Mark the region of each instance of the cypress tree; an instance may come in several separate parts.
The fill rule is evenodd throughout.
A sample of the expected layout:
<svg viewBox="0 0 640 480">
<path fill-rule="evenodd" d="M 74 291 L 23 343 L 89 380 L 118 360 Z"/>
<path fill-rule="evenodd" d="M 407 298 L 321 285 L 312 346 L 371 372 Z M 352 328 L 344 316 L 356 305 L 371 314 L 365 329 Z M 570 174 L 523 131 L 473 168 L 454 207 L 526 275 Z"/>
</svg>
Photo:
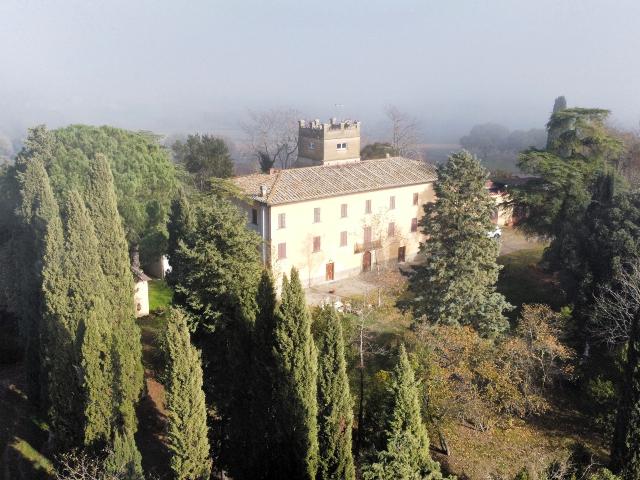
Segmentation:
<svg viewBox="0 0 640 480">
<path fill-rule="evenodd" d="M 256 299 L 258 310 L 255 321 L 253 340 L 253 346 L 251 394 L 251 423 L 254 427 L 253 441 L 247 453 L 245 468 L 239 473 L 240 478 L 273 478 L 273 472 L 277 471 L 276 464 L 278 447 L 276 443 L 278 426 L 274 416 L 274 399 L 277 371 L 274 354 L 275 338 L 275 329 L 278 322 L 278 316 L 276 294 L 272 276 L 269 270 L 262 271 Z"/>
<path fill-rule="evenodd" d="M 169 312 L 164 341 L 165 356 L 167 360 L 166 385 L 166 404 L 168 413 L 167 438 L 168 447 L 171 453 L 171 467 L 175 480 L 208 480 L 211 469 L 211 462 L 209 456 L 209 444 L 207 434 L 207 416 L 204 393 L 202 389 L 203 381 L 200 353 L 191 344 L 185 315 L 175 308 Z"/>
<path fill-rule="evenodd" d="M 296 268 L 291 270 L 291 279 L 283 278 L 282 297 L 275 329 L 275 338 L 274 349 L 276 364 L 275 422 L 279 427 L 278 437 L 275 441 L 279 450 L 279 460 L 276 466 L 279 470 L 273 478 L 314 479 L 318 468 L 317 405 L 317 354 L 311 333 L 311 318 L 306 305 L 304 293 Z"/>
<path fill-rule="evenodd" d="M 60 252 L 53 238 L 48 246 L 45 265 L 45 276 L 44 295 L 46 306 L 47 329 L 51 336 L 48 352 L 49 362 L 51 366 L 49 387 L 51 404 L 50 417 L 57 445 L 61 448 L 83 445 L 89 447 L 101 447 L 109 444 L 111 438 L 113 373 L 112 369 L 110 328 L 101 294 L 106 287 L 98 252 L 98 244 L 93 225 L 79 194 L 74 191 L 69 194 L 65 216 L 65 234 L 64 251 Z"/>
<path fill-rule="evenodd" d="M 117 429 L 114 434 L 110 453 L 105 462 L 105 471 L 114 478 L 130 480 L 144 480 L 142 472 L 141 455 L 137 447 L 133 433 L 125 430 L 121 433 Z"/>
<path fill-rule="evenodd" d="M 183 258 L 178 252 L 181 242 L 189 243 L 191 234 L 194 230 L 195 222 L 193 211 L 185 191 L 181 188 L 178 192 L 176 198 L 172 201 L 167 225 L 168 235 L 168 243 L 167 254 L 172 268 L 167 277 L 167 282 L 173 286 L 180 285 L 185 283 L 185 277 L 184 273 L 187 266 Z M 180 296 L 181 292 L 176 292 L 176 301 L 179 303 L 184 303 L 184 299 Z"/>
<path fill-rule="evenodd" d="M 130 442 L 138 428 L 135 407 L 143 387 L 143 374 L 140 332 L 135 322 L 133 296 L 134 286 L 130 267 L 127 242 L 121 218 L 118 212 L 113 178 L 109 164 L 105 156 L 98 154 L 90 168 L 88 186 L 86 192 L 87 205 L 98 235 L 98 244 L 100 255 L 100 265 L 104 274 L 105 286 L 103 294 L 110 320 L 112 336 L 112 351 L 114 375 L 114 388 L 113 406 L 116 425 L 120 432 L 120 441 L 114 443 L 114 455 L 122 457 L 124 452 L 120 453 L 116 451 L 119 445 L 126 445 L 126 451 L 133 452 L 128 463 L 136 464 L 135 442 L 127 446 L 128 438 Z"/>
<path fill-rule="evenodd" d="M 431 459 L 429 451 L 429 440 L 426 428 L 422 422 L 420 409 L 419 388 L 413 369 L 410 364 L 404 345 L 401 345 L 398 363 L 394 369 L 390 387 L 391 401 L 388 414 L 386 436 L 386 449 L 378 454 L 378 461 L 367 468 L 364 475 L 366 480 L 393 480 L 398 479 L 415 480 L 438 479 L 442 478 L 439 468 L 439 464 Z"/>
<path fill-rule="evenodd" d="M 640 312 L 637 312 L 634 317 L 629 339 L 624 381 L 617 414 L 616 425 L 612 445 L 611 462 L 614 473 L 619 473 L 623 480 L 635 480 L 640 478 Z"/>
<path fill-rule="evenodd" d="M 356 478 L 352 452 L 352 439 L 353 407 L 350 393 L 344 353 L 344 342 L 340 320 L 333 308 L 325 307 L 320 312 L 314 323 L 317 328 L 318 368 L 318 432 L 319 454 L 318 480 L 347 480 Z"/>
<path fill-rule="evenodd" d="M 21 276 L 18 280 L 20 287 L 20 314 L 23 322 L 23 334 L 25 338 L 26 366 L 30 398 L 37 403 L 40 399 L 46 402 L 46 389 L 47 381 L 45 371 L 42 365 L 43 353 L 41 348 L 43 303 L 42 298 L 43 272 L 43 261 L 46 249 L 47 237 L 51 229 L 61 228 L 58 204 L 52 191 L 46 171 L 40 158 L 36 157 L 23 164 L 23 171 L 18 176 L 20 191 L 20 201 L 17 211 L 21 224 L 20 249 Z"/>
<path fill-rule="evenodd" d="M 83 417 L 81 421 L 83 428 L 83 445 L 90 446 L 107 443 L 111 440 L 113 366 L 111 360 L 111 339 L 108 333 L 110 329 L 103 294 L 107 285 L 100 264 L 99 246 L 93 224 L 82 199 L 77 192 L 73 191 L 69 194 L 66 211 L 66 234 L 64 268 L 64 273 L 68 280 L 68 298 L 69 302 L 66 321 L 71 332 L 76 332 L 77 357 L 83 394 Z"/>
<path fill-rule="evenodd" d="M 451 155 L 446 163 L 438 166 L 438 178 L 434 186 L 437 201 L 424 205 L 425 214 L 421 220 L 422 231 L 428 238 L 420 247 L 425 261 L 413 268 L 409 275 L 409 286 L 416 296 L 413 307 L 417 317 L 424 315 L 428 322 L 450 324 L 472 324 L 482 335 L 491 336 L 501 333 L 508 328 L 508 323 L 502 312 L 510 307 L 503 296 L 495 291 L 500 267 L 496 262 L 499 247 L 497 242 L 486 235 L 492 228 L 491 215 L 496 206 L 485 188 L 487 173 L 478 160 L 465 150 Z"/>
</svg>

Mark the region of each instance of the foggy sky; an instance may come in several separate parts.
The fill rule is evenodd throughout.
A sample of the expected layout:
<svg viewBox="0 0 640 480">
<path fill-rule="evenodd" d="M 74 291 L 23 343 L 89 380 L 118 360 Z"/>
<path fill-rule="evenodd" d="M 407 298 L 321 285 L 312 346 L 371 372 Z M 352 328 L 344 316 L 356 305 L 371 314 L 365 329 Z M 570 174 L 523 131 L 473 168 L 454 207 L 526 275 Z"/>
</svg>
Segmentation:
<svg viewBox="0 0 640 480">
<path fill-rule="evenodd" d="M 110 124 L 165 133 L 199 130 L 232 135 L 247 110 L 286 106 L 300 110 L 307 118 L 337 116 L 361 119 L 365 131 L 380 124 L 384 105 L 393 104 L 419 118 L 427 142 L 457 139 L 475 123 L 498 122 L 513 128 L 543 127 L 556 96 L 565 94 L 570 106 L 594 106 L 612 109 L 617 125 L 636 128 L 640 119 L 640 1 L 636 0 L 292 0 L 236 1 L 192 0 L 0 0 L 0 131 L 17 136 L 28 126 L 44 122 L 54 127 L 70 123 Z"/>
</svg>

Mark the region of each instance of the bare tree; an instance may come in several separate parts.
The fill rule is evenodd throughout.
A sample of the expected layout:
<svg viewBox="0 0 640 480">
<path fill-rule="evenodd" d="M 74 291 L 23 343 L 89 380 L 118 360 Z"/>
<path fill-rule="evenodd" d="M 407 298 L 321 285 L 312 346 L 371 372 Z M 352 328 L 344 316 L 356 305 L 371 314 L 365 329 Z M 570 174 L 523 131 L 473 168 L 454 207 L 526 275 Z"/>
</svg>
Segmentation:
<svg viewBox="0 0 640 480">
<path fill-rule="evenodd" d="M 368 356 L 387 355 L 388 352 L 386 348 L 377 344 L 373 339 L 370 327 L 374 314 L 373 306 L 367 302 L 367 292 L 364 291 L 362 305 L 361 309 L 356 309 L 346 308 L 351 313 L 358 315 L 357 328 L 350 342 L 356 345 L 358 353 L 358 362 L 357 366 L 359 374 L 358 401 L 358 413 L 357 417 L 358 427 L 354 448 L 356 459 L 360 454 L 362 446 L 362 434 L 364 427 L 364 398 L 365 376 L 366 365 L 365 361 Z"/>
<path fill-rule="evenodd" d="M 589 328 L 594 337 L 611 346 L 617 346 L 623 344 L 628 340 L 632 322 L 640 306 L 640 259 L 634 259 L 624 271 L 616 278 L 614 282 L 601 288 L 595 299 L 594 313 Z"/>
<path fill-rule="evenodd" d="M 55 474 L 55 480 L 123 480 L 127 477 L 126 473 L 110 473 L 106 471 L 103 459 L 89 455 L 84 452 L 77 450 L 64 453 L 57 457 L 57 462 L 59 466 Z"/>
<path fill-rule="evenodd" d="M 400 111 L 397 107 L 390 105 L 385 108 L 385 113 L 391 124 L 391 144 L 394 152 L 398 155 L 406 158 L 417 159 L 421 159 L 422 156 L 418 148 L 418 124 L 417 120 L 404 112 Z"/>
<path fill-rule="evenodd" d="M 268 172 L 270 168 L 275 167 L 284 169 L 292 167 L 297 157 L 298 141 L 298 120 L 301 114 L 293 109 L 273 109 L 259 112 L 248 111 L 249 120 L 240 125 L 247 137 L 248 147 L 258 162 L 263 172 Z"/>
</svg>

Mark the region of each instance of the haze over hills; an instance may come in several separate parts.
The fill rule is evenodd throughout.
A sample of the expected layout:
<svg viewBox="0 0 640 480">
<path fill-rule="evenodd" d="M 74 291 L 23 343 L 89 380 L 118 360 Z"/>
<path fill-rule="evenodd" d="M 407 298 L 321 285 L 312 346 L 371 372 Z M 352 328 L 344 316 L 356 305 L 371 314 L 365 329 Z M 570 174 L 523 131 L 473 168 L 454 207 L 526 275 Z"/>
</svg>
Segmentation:
<svg viewBox="0 0 640 480">
<path fill-rule="evenodd" d="M 0 62 L 3 80 L 0 84 L 0 133 L 15 140 L 23 137 L 27 127 L 43 122 L 54 128 L 72 123 L 105 124 L 166 134 L 206 131 L 237 140 L 240 136 L 239 125 L 248 111 L 279 107 L 295 108 L 308 118 L 348 117 L 362 119 L 365 136 L 382 137 L 385 105 L 392 104 L 418 118 L 424 143 L 456 143 L 476 123 L 495 122 L 513 129 L 541 128 L 547 120 L 553 98 L 564 93 L 574 105 L 596 106 L 613 110 L 613 121 L 627 127 L 636 126 L 640 117 L 637 83 L 624 80 L 640 76 L 635 54 L 640 46 L 634 23 L 640 13 L 640 5 L 632 0 L 609 2 L 590 0 L 519 2 L 392 2 L 327 2 L 299 10 L 292 1 L 227 3 L 196 1 L 183 5 L 168 1 L 126 3 L 122 0 L 105 3 L 71 1 L 54 5 L 49 2 L 9 0 L 0 5 L 4 27 L 0 33 Z M 598 66 L 585 72 L 585 65 Z"/>
</svg>

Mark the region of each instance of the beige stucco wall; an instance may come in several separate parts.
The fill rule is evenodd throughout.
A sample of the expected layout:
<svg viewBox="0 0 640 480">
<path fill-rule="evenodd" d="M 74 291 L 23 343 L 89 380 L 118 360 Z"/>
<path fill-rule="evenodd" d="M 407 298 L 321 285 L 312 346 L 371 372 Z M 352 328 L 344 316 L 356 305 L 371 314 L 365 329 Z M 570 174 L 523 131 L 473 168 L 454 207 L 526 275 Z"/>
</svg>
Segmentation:
<svg viewBox="0 0 640 480">
<path fill-rule="evenodd" d="M 317 164 L 324 162 L 339 163 L 360 158 L 360 128 L 359 124 L 352 124 L 348 126 L 336 127 L 332 128 L 330 124 L 325 124 L 322 129 L 300 128 L 299 133 L 298 158 L 298 165 Z M 337 143 L 347 143 L 347 149 L 337 149 Z M 313 144 L 313 148 L 310 148 L 310 144 Z"/>
<path fill-rule="evenodd" d="M 149 314 L 149 300 L 148 281 L 139 281 L 135 283 L 134 301 L 136 312 L 136 317 L 141 317 Z"/>
<path fill-rule="evenodd" d="M 334 280 L 359 274 L 362 270 L 363 251 L 356 253 L 356 243 L 363 244 L 364 226 L 372 226 L 372 241 L 380 240 L 380 246 L 372 249 L 372 270 L 379 264 L 397 261 L 398 247 L 406 246 L 405 259 L 410 262 L 417 254 L 422 235 L 418 232 L 410 232 L 412 218 L 419 218 L 423 215 L 422 204 L 435 200 L 431 184 L 422 184 L 282 205 L 271 206 L 269 216 L 271 220 L 268 227 L 270 241 L 265 246 L 269 249 L 271 266 L 276 278 L 294 266 L 299 270 L 301 279 L 306 286 L 326 282 L 326 263 L 334 263 Z M 286 243 L 287 259 L 278 260 L 278 243 Z M 286 228 L 278 229 L 278 216 L 281 212 L 286 214 Z M 313 253 L 313 239 L 316 235 L 321 237 L 321 250 Z M 340 235 L 341 231 L 347 231 L 348 239 L 347 246 L 340 247 Z M 395 235 L 391 238 L 387 236 L 389 222 L 395 222 Z M 321 210 L 321 221 L 314 224 L 314 210 L 318 206 Z M 345 202 L 348 206 L 348 216 L 341 219 L 341 206 Z M 366 199 L 372 201 L 372 214 L 365 214 Z M 395 196 L 395 209 L 390 210 L 390 196 Z M 418 205 L 413 205 L 413 193 L 419 193 Z"/>
</svg>

